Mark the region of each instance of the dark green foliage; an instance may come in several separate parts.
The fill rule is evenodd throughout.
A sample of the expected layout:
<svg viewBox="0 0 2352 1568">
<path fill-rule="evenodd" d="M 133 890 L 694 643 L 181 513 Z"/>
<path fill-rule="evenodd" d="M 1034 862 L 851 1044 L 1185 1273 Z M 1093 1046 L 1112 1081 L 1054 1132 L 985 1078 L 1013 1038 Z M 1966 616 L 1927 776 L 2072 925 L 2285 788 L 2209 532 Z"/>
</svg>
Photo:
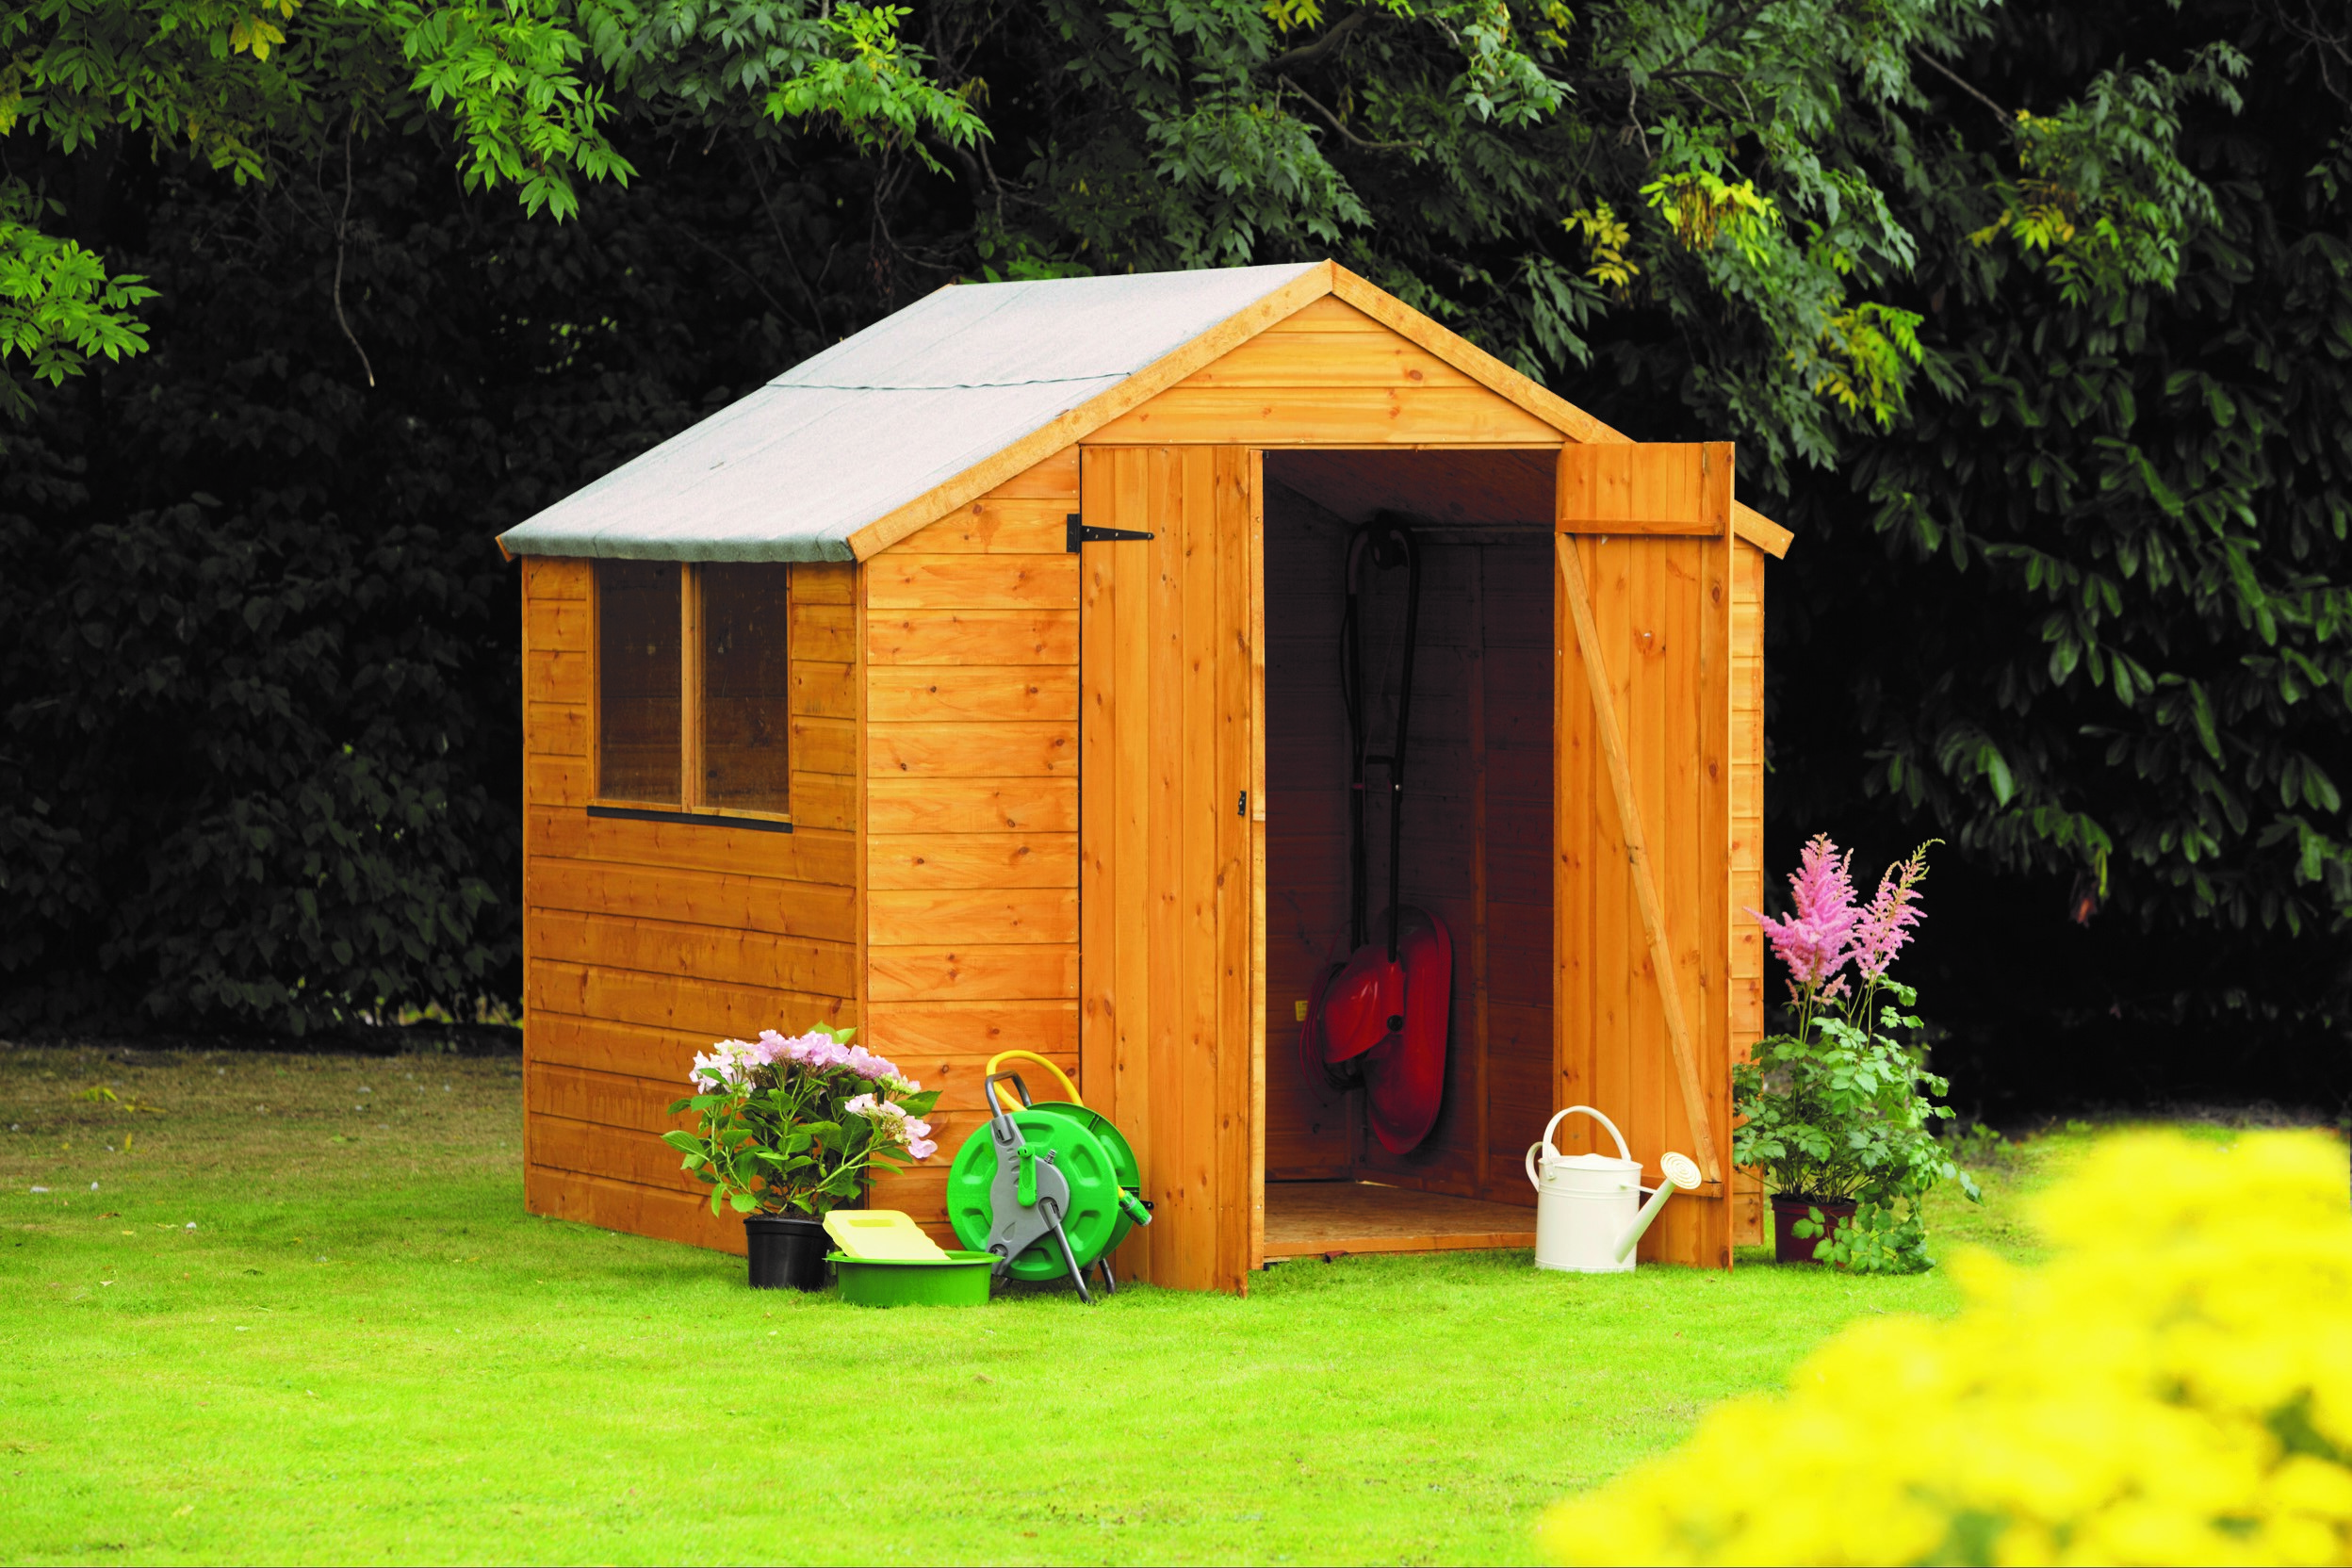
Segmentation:
<svg viewBox="0 0 2352 1568">
<path fill-rule="evenodd" d="M 514 586 L 488 536 L 825 344 L 953 278 L 1336 256 L 1621 427 L 1651 437 L 1738 436 L 1744 494 L 1800 532 L 1771 585 L 1773 864 L 1817 829 L 1896 855 L 1931 834 L 1952 843 L 1919 956 L 1959 1096 L 1992 1108 L 2055 1024 L 2072 1044 L 2032 1075 L 2041 1098 L 2330 1091 L 2352 1003 L 2347 522 L 2352 524 L 2352 223 L 2345 57 L 2326 10 L 2296 0 L 1966 5 L 1512 8 L 1508 37 L 1475 5 L 932 3 L 907 16 L 898 91 L 962 91 L 991 138 L 879 133 L 880 120 L 783 114 L 726 87 L 738 13 L 813 25 L 791 0 L 742 0 L 677 35 L 602 35 L 628 186 L 580 184 L 575 220 L 529 220 L 507 189 L 465 190 L 449 125 L 366 86 L 347 177 L 332 72 L 302 56 L 316 112 L 253 187 L 111 140 L 72 154 L 8 141 L 15 176 L 69 198 L 57 226 L 152 283 L 151 351 L 44 396 L 0 474 L 0 1020 L 149 1012 L 283 1028 L 388 1004 L 514 999 L 518 757 Z"/>
</svg>

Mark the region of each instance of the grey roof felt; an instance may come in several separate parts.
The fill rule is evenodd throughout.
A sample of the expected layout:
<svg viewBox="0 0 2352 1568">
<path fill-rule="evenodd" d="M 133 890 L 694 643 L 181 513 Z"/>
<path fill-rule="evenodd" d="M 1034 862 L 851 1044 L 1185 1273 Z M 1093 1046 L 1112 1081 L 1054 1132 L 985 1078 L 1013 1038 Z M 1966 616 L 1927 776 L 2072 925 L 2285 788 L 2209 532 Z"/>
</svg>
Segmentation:
<svg viewBox="0 0 2352 1568">
<path fill-rule="evenodd" d="M 939 290 L 810 358 L 739 401 L 612 471 L 499 536 L 512 553 L 713 561 L 850 560 L 849 536 L 1157 361 L 1318 264 L 1309 264 L 955 286 Z"/>
</svg>

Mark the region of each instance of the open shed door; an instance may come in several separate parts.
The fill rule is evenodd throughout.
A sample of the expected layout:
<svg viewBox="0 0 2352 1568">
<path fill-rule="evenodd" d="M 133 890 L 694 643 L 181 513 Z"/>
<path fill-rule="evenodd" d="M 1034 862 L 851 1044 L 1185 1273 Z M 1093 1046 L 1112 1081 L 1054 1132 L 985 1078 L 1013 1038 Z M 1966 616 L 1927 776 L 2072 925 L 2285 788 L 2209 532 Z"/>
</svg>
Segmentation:
<svg viewBox="0 0 2352 1568">
<path fill-rule="evenodd" d="M 1697 1160 L 1706 1184 L 1668 1204 L 1640 1249 L 1642 1258 L 1726 1267 L 1731 1262 L 1729 1184 L 1732 905 L 1732 447 L 1725 443 L 1571 445 L 1560 449 L 1556 513 L 1556 1061 L 1562 1103 L 1591 1103 L 1617 1120 L 1653 1184 L 1661 1152 L 1677 1149 Z"/>
<path fill-rule="evenodd" d="M 1239 447 L 1086 447 L 1082 451 L 1081 576 L 1080 890 L 1081 1089 L 1088 1105 L 1108 1115 L 1135 1146 L 1155 1220 L 1121 1245 L 1117 1267 L 1167 1287 L 1242 1291 L 1263 1244 L 1262 1138 L 1263 922 L 1262 577 L 1260 454 Z"/>
</svg>

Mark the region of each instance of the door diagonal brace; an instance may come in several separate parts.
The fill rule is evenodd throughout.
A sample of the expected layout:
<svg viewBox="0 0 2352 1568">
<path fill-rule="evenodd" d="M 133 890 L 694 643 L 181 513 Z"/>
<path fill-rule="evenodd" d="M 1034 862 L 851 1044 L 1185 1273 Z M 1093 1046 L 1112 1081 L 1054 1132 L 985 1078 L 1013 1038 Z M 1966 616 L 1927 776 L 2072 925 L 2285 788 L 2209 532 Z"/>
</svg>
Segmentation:
<svg viewBox="0 0 2352 1568">
<path fill-rule="evenodd" d="M 1706 1180 L 1719 1183 L 1723 1180 L 1706 1102 L 1702 1095 L 1694 1051 L 1672 956 L 1654 870 L 1647 848 L 1587 584 L 1574 535 L 1556 533 L 1556 549 L 1627 856 L 1669 1036 L 1676 1078 Z"/>
</svg>

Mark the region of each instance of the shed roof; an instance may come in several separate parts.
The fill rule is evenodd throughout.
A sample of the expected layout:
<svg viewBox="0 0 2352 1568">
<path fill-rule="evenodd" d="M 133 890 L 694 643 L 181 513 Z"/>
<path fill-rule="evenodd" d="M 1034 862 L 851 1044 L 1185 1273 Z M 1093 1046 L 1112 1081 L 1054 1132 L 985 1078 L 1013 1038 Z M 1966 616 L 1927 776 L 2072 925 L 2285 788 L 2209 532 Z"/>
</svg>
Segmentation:
<svg viewBox="0 0 2352 1568">
<path fill-rule="evenodd" d="M 689 560 L 853 560 L 850 536 L 1117 385 L 1325 263 L 1303 264 L 944 287 L 808 359 L 722 411 L 628 463 L 499 536 L 511 553 Z"/>
<path fill-rule="evenodd" d="M 944 287 L 798 365 L 754 392 L 498 536 L 510 554 L 710 561 L 863 560 L 1101 426 L 1318 298 L 1335 294 L 1578 442 L 1625 442 L 1626 437 L 1347 270 L 1326 262 Z M 1734 530 L 1777 557 L 1788 546 L 1788 532 L 1735 501 Z"/>
</svg>

